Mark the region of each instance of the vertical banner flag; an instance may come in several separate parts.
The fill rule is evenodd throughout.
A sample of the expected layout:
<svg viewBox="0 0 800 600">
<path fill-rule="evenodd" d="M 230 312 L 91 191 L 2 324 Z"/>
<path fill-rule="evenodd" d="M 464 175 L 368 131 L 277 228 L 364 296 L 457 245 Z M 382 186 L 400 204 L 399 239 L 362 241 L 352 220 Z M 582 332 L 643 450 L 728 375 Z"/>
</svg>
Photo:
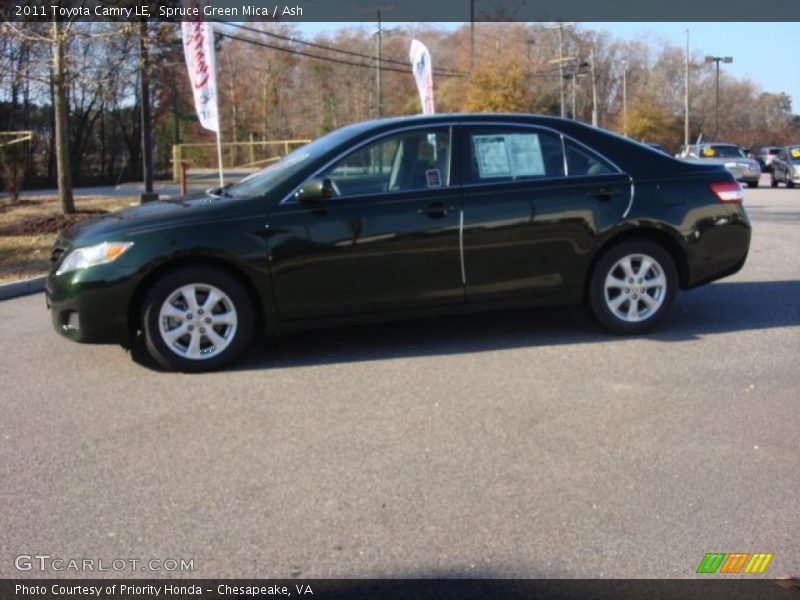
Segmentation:
<svg viewBox="0 0 800 600">
<path fill-rule="evenodd" d="M 181 22 L 182 37 L 186 60 L 197 112 L 201 124 L 204 128 L 219 133 L 219 126 L 217 100 L 216 70 L 213 29 L 209 22 Z M 196 6 L 196 1 L 191 3 Z"/>
<path fill-rule="evenodd" d="M 430 54 L 426 46 L 418 40 L 414 39 L 411 44 L 410 51 L 410 58 L 413 72 L 421 99 L 422 109 L 423 114 L 434 114 L 434 102 L 432 80 L 432 70 Z"/>
</svg>

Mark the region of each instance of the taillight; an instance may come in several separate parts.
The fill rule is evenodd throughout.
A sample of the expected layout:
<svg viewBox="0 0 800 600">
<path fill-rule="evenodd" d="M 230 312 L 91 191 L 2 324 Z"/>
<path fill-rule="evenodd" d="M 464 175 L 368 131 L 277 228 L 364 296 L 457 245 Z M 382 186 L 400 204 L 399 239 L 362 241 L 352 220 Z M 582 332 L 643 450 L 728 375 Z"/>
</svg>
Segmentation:
<svg viewBox="0 0 800 600">
<path fill-rule="evenodd" d="M 744 198 L 744 193 L 742 188 L 737 182 L 721 182 L 717 183 L 714 183 L 709 186 L 711 190 L 716 196 L 719 201 L 725 203 L 741 203 Z"/>
</svg>

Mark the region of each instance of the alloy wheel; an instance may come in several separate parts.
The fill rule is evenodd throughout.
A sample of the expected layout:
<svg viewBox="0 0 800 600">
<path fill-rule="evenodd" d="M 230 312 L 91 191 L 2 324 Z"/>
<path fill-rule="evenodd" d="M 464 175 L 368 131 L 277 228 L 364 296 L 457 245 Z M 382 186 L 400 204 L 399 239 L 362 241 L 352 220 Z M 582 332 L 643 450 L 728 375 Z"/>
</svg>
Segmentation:
<svg viewBox="0 0 800 600">
<path fill-rule="evenodd" d="M 235 304 L 227 294 L 215 286 L 201 283 L 193 283 L 179 287 L 166 297 L 160 308 L 158 318 L 159 333 L 163 341 L 170 350 L 178 355 L 191 360 L 204 360 L 217 356 L 226 350 L 234 340 L 238 324 L 238 317 Z"/>
<path fill-rule="evenodd" d="M 666 298 L 667 290 L 667 280 L 663 268 L 655 258 L 645 254 L 630 254 L 619 259 L 608 271 L 604 284 L 604 298 L 608 310 L 619 319 L 628 323 L 639 323 L 647 320 L 657 313 Z"/>
</svg>

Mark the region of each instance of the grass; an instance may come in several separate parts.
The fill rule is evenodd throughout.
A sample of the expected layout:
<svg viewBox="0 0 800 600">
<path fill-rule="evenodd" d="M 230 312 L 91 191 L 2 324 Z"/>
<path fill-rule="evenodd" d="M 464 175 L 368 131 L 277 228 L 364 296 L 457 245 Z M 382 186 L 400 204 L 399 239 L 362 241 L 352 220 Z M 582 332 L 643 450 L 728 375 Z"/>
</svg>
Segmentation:
<svg viewBox="0 0 800 600">
<path fill-rule="evenodd" d="M 60 205 L 56 196 L 46 196 L 26 197 L 23 192 L 17 205 L 11 205 L 8 198 L 0 198 L 0 284 L 46 274 L 49 269 L 49 258 L 50 248 L 60 229 L 64 226 L 96 215 L 97 211 L 111 212 L 125 208 L 139 201 L 137 196 L 123 197 L 89 196 L 76 198 L 75 203 L 78 214 L 66 217 L 62 214 Z"/>
</svg>

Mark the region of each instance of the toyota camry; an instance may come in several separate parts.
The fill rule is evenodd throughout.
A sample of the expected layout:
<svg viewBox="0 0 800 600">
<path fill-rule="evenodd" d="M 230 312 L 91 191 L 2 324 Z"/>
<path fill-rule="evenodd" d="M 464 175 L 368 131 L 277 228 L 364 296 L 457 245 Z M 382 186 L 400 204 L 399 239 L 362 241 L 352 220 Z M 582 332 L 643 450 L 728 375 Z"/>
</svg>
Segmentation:
<svg viewBox="0 0 800 600">
<path fill-rule="evenodd" d="M 395 118 L 348 125 L 314 141 L 238 183 L 192 196 L 143 204 L 61 232 L 53 247 L 45 297 L 56 332 L 78 342 L 141 343 L 165 367 L 186 371 L 216 370 L 242 355 L 257 330 L 276 335 L 295 330 L 350 323 L 513 308 L 584 304 L 600 324 L 616 334 L 640 334 L 661 323 L 679 292 L 737 272 L 747 257 L 751 233 L 741 187 L 724 165 L 686 163 L 619 135 L 569 120 L 535 115 L 459 114 Z"/>
</svg>

